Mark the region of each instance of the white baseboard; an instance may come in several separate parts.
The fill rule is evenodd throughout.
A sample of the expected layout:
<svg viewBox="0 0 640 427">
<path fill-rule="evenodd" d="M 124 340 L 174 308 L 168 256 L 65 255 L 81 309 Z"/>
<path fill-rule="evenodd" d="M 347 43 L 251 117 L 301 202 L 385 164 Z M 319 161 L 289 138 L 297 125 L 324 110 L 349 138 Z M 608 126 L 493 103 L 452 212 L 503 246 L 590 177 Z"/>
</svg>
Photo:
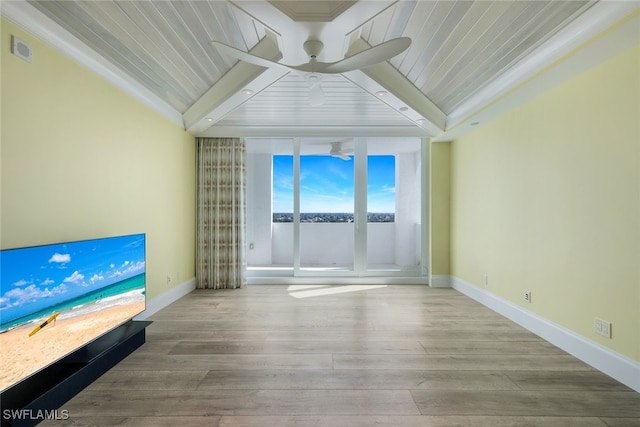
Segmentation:
<svg viewBox="0 0 640 427">
<path fill-rule="evenodd" d="M 633 389 L 640 392 L 640 363 L 629 358 L 569 330 L 521 307 L 459 278 L 453 277 L 452 284 L 453 288 L 502 315 L 602 372 Z"/>
<path fill-rule="evenodd" d="M 195 277 L 175 286 L 152 299 L 147 301 L 145 311 L 134 318 L 134 320 L 145 320 L 160 310 L 186 295 L 195 289 L 196 281 Z"/>
<path fill-rule="evenodd" d="M 302 277 L 300 276 L 273 276 L 271 277 L 266 276 L 262 277 L 247 277 L 247 285 L 346 285 L 427 285 L 427 277 L 404 277 L 400 276 L 396 277 L 391 276 L 381 277 L 365 277 L 317 276 Z"/>
<path fill-rule="evenodd" d="M 432 275 L 429 282 L 429 286 L 435 288 L 448 288 L 452 287 L 452 283 L 451 276 L 447 275 Z"/>
</svg>

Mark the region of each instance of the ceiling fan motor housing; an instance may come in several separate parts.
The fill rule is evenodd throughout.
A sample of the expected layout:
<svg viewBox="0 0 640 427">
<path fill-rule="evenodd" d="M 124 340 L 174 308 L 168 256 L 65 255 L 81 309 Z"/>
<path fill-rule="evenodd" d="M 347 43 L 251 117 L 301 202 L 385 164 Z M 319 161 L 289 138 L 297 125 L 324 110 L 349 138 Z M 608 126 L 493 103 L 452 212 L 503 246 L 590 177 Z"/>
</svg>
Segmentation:
<svg viewBox="0 0 640 427">
<path fill-rule="evenodd" d="M 318 40 L 308 40 L 303 44 L 303 48 L 307 54 L 308 55 L 312 58 L 316 58 L 321 52 L 322 51 L 324 46 L 322 42 Z"/>
</svg>

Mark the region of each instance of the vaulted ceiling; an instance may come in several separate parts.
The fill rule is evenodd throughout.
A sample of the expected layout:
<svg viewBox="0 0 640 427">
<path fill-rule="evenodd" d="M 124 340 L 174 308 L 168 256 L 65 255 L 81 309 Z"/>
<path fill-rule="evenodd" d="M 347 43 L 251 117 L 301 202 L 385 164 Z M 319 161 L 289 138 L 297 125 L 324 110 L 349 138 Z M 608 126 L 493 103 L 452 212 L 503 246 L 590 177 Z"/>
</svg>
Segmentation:
<svg viewBox="0 0 640 427">
<path fill-rule="evenodd" d="M 106 68 L 124 86 L 183 124 L 187 130 L 197 135 L 237 135 L 251 136 L 391 134 L 439 137 L 464 122 L 557 59 L 638 7 L 638 2 L 554 1 L 462 1 L 440 0 L 406 1 L 379 0 L 341 1 L 128 1 L 61 1 L 3 1 L 3 15 L 28 27 L 63 50 L 72 46 L 72 56 L 88 56 L 94 63 L 93 68 Z M 321 105 L 310 105 L 306 73 L 293 73 L 278 67 L 268 68 L 239 61 L 216 48 L 210 41 L 217 41 L 271 60 L 287 64 L 304 64 L 310 60 L 302 45 L 308 39 L 320 40 L 325 45 L 317 60 L 335 62 L 396 37 L 410 37 L 411 47 L 387 61 L 369 67 L 340 74 L 323 75 L 320 83 L 326 97 Z"/>
</svg>

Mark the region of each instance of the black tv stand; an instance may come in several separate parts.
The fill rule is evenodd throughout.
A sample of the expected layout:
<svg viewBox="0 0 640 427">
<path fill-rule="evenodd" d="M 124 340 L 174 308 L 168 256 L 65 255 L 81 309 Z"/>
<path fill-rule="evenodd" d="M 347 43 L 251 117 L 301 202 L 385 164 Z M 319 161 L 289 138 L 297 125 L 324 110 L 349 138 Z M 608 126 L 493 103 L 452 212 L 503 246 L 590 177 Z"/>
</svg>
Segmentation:
<svg viewBox="0 0 640 427">
<path fill-rule="evenodd" d="M 0 415 L 2 427 L 34 426 L 45 419 L 65 417 L 65 413 L 57 409 L 142 345 L 145 341 L 145 328 L 152 322 L 131 320 L 110 331 L 38 372 L 2 392 L 0 396 Z"/>
</svg>

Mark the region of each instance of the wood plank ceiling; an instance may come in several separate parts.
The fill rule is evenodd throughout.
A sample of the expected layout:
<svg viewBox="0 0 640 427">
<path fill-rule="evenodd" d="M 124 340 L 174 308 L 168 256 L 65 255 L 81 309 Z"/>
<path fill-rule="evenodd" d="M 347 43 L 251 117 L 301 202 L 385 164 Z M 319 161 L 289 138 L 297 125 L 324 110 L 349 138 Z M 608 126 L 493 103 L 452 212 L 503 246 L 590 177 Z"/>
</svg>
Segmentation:
<svg viewBox="0 0 640 427">
<path fill-rule="evenodd" d="M 416 128 L 426 121 L 430 126 L 422 126 L 426 136 L 444 130 L 446 117 L 594 5 L 596 1 L 527 1 L 460 1 L 442 0 L 420 1 L 236 1 L 60 1 L 45 0 L 27 2 L 184 116 L 187 129 L 201 134 L 211 127 L 246 129 L 254 127 L 282 129 L 293 126 L 298 128 L 367 127 Z M 291 64 L 308 62 L 301 48 L 306 38 L 318 38 L 324 42 L 323 61 L 337 61 L 346 54 L 401 36 L 412 38 L 412 45 L 408 49 L 385 64 L 341 75 L 326 76 L 322 83 L 327 98 L 323 106 L 310 106 L 307 99 L 308 85 L 302 75 L 268 74 L 263 67 L 244 64 L 254 74 L 234 82 L 233 93 L 211 100 L 223 85 L 227 88 L 239 65 L 236 60 L 218 51 L 209 41 L 220 41 L 245 51 L 253 50 L 262 41 L 273 40 L 275 49 L 266 51 L 269 56 Z M 374 94 L 380 90 L 390 93 L 387 99 Z M 240 96 L 246 88 L 254 91 L 250 95 Z"/>
</svg>

